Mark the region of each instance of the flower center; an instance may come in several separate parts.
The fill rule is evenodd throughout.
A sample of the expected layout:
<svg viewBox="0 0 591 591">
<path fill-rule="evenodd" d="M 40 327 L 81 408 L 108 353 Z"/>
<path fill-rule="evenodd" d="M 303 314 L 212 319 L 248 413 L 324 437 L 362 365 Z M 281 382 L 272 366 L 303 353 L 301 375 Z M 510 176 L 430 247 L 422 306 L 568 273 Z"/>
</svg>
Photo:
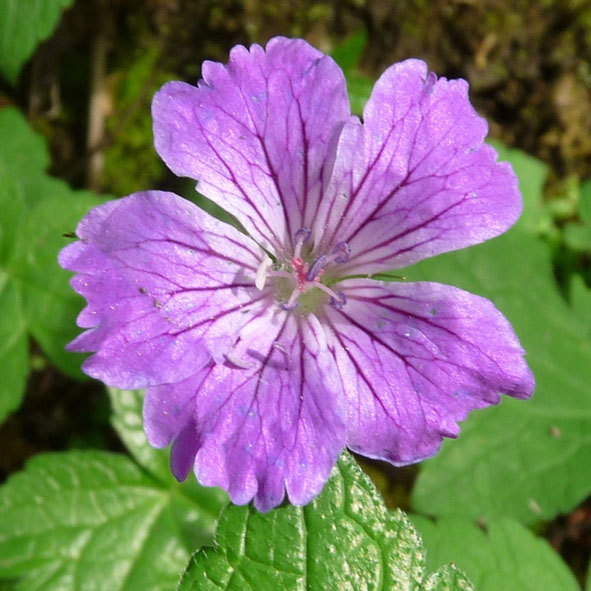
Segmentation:
<svg viewBox="0 0 591 591">
<path fill-rule="evenodd" d="M 327 267 L 333 263 L 340 264 L 349 260 L 350 248 L 346 242 L 337 243 L 329 255 L 324 254 L 316 258 L 311 257 L 311 265 L 303 258 L 302 253 L 304 245 L 309 239 L 311 235 L 311 229 L 304 227 L 296 232 L 294 253 L 288 265 L 273 267 L 273 262 L 267 256 L 261 263 L 257 271 L 255 282 L 256 287 L 262 291 L 268 278 L 279 278 L 278 298 L 284 300 L 278 305 L 285 310 L 292 310 L 298 307 L 303 301 L 305 311 L 311 311 L 316 308 L 318 301 L 318 296 L 323 292 L 330 296 L 329 304 L 338 309 L 342 308 L 346 303 L 346 298 L 343 292 L 333 290 L 321 281 Z M 311 290 L 317 290 L 308 295 Z"/>
</svg>

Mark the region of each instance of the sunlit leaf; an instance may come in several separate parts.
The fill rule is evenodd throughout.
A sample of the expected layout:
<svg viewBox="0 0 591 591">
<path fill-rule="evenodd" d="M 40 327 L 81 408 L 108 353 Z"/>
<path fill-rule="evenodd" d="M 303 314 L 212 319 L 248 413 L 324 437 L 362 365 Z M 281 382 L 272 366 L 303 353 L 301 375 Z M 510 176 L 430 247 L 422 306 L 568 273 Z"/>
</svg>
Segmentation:
<svg viewBox="0 0 591 591">
<path fill-rule="evenodd" d="M 424 549 L 420 538 L 404 514 L 400 511 L 388 512 L 374 486 L 362 472 L 352 457 L 344 453 L 322 493 L 310 504 L 302 508 L 287 505 L 262 515 L 250 506 L 229 506 L 222 515 L 216 537 L 215 549 L 204 548 L 194 555 L 179 587 L 179 591 L 211 590 L 278 589 L 311 591 L 381 589 L 392 591 L 457 591 L 473 589 L 467 579 L 453 567 L 447 567 L 430 576 L 426 574 Z"/>
<path fill-rule="evenodd" d="M 142 415 L 143 392 L 135 390 L 120 390 L 109 387 L 108 391 L 113 411 L 111 422 L 120 437 L 137 462 L 165 486 L 170 486 L 173 479 L 169 465 L 169 451 L 156 449 L 149 445 L 143 429 Z M 174 483 L 174 487 L 178 489 L 178 494 L 173 498 L 172 506 L 182 534 L 187 542 L 187 546 L 192 549 L 210 541 L 217 518 L 221 510 L 228 502 L 227 494 L 220 489 L 200 486 L 191 474 L 188 479 L 180 484 Z"/>
<path fill-rule="evenodd" d="M 110 394 L 114 409 L 112 423 L 141 466 L 126 456 L 106 452 L 76 451 L 38 455 L 31 460 L 24 471 L 12 476 L 0 489 L 0 579 L 17 579 L 17 591 L 79 591 L 91 589 L 114 591 L 167 591 L 173 588 L 192 551 L 211 541 L 217 517 L 227 498 L 222 491 L 200 487 L 192 477 L 183 485 L 176 482 L 167 467 L 168 452 L 150 448 L 141 428 L 141 392 L 112 390 Z"/>
<path fill-rule="evenodd" d="M 586 337 L 591 340 L 591 289 L 587 287 L 580 276 L 574 276 L 571 283 L 571 288 L 570 292 L 572 308 L 580 324 L 581 330 Z"/>
<path fill-rule="evenodd" d="M 162 487 L 125 456 L 98 452 L 69 452 L 36 456 L 28 465 L 26 471 L 13 476 L 0 490 L 0 576 L 5 578 L 22 576 L 17 589 L 76 591 L 84 589 L 107 589 L 111 591 L 166 590 L 171 588 L 188 556 L 188 552 L 179 535 L 171 506 L 172 492 Z"/>
<path fill-rule="evenodd" d="M 363 30 L 358 30 L 349 36 L 335 47 L 331 53 L 331 56 L 341 68 L 344 72 L 349 72 L 358 68 L 367 44 L 367 33 Z"/>
</svg>

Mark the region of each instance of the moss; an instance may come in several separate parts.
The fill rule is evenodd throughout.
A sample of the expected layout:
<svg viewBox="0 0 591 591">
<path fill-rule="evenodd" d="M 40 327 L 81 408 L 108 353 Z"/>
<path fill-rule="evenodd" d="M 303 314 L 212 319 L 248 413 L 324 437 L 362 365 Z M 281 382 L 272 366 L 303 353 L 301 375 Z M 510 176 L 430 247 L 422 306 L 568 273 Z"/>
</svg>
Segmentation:
<svg viewBox="0 0 591 591">
<path fill-rule="evenodd" d="M 141 189 L 154 186 L 165 173 L 164 165 L 154 150 L 150 106 L 151 97 L 160 86 L 173 76 L 159 69 L 159 47 L 152 45 L 135 51 L 128 64 L 122 64 L 120 69 L 112 77 L 113 113 L 107 124 L 107 131 L 112 143 L 105 151 L 105 162 L 103 185 L 106 190 L 117 195 L 125 195 Z"/>
</svg>

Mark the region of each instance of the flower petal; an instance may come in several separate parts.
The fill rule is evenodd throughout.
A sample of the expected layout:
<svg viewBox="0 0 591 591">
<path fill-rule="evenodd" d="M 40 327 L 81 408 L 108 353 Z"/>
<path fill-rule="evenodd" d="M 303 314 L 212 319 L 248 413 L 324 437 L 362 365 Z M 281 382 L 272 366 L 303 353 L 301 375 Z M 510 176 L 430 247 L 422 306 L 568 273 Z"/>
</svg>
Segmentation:
<svg viewBox="0 0 591 591">
<path fill-rule="evenodd" d="M 463 80 L 436 79 L 434 74 L 428 74 L 426 64 L 418 60 L 407 60 L 389 68 L 377 82 L 364 111 L 364 122 L 354 121 L 346 124 L 340 137 L 332 179 L 315 226 L 316 240 L 324 242 L 327 250 L 343 240 L 352 248 L 349 260 L 342 273 L 372 273 L 406 266 L 421 259 L 481 242 L 502 233 L 515 222 L 521 211 L 521 200 L 517 180 L 509 163 L 496 163 L 497 153 L 483 142 L 488 125 L 473 109 L 468 100 L 468 84 Z"/>
<path fill-rule="evenodd" d="M 456 437 L 459 431 L 456 421 L 464 419 L 470 410 L 498 403 L 502 393 L 521 399 L 532 395 L 534 384 L 533 377 L 523 358 L 523 351 L 509 323 L 490 301 L 453 287 L 432 283 L 380 283 L 367 280 L 351 280 L 343 290 L 348 301 L 341 310 L 327 308 L 327 323 L 333 329 L 330 343 L 349 403 L 347 446 L 358 453 L 402 465 L 419 461 L 434 454 L 440 446 L 442 437 Z"/>
<path fill-rule="evenodd" d="M 160 386 L 148 389 L 146 397 L 145 426 L 152 442 L 168 441 L 173 430 L 179 459 L 175 474 L 182 478 L 187 455 L 194 454 L 196 476 L 203 485 L 222 487 L 229 492 L 232 502 L 243 505 L 254 497 L 255 507 L 264 512 L 281 503 L 286 491 L 291 503 L 303 506 L 319 493 L 344 445 L 345 435 L 345 408 L 340 383 L 332 357 L 327 351 L 323 330 L 314 315 L 304 319 L 284 314 L 280 322 L 253 323 L 243 331 L 235 352 L 246 368 L 237 367 L 231 363 L 207 367 L 181 383 Z M 190 406 L 192 414 L 184 412 Z"/>
<path fill-rule="evenodd" d="M 135 194 L 120 200 L 112 201 L 93 209 L 79 224 L 76 235 L 81 239 L 62 250 L 59 260 L 62 266 L 77 273 L 72 282 L 74 289 L 88 300 L 88 305 L 79 316 L 78 325 L 89 329 L 70 344 L 69 349 L 76 351 L 96 351 L 82 366 L 86 373 L 116 387 L 135 388 L 182 379 L 194 373 L 213 357 L 220 362 L 236 340 L 240 328 L 264 309 L 267 295 L 254 287 L 254 277 L 263 252 L 253 241 L 230 226 L 215 219 L 189 202 L 171 193 L 153 191 Z"/>
<path fill-rule="evenodd" d="M 200 180 L 198 190 L 235 216 L 252 236 L 266 248 L 272 247 L 277 253 L 290 248 L 293 233 L 313 220 L 323 188 L 323 178 L 332 164 L 329 154 L 334 154 L 334 139 L 350 112 L 344 76 L 335 62 L 302 40 L 277 37 L 268 42 L 266 49 L 254 44 L 248 51 L 243 45 L 232 49 L 228 66 L 212 62 L 204 62 L 202 70 L 203 79 L 197 87 L 181 82 L 169 82 L 154 96 L 153 109 L 155 145 L 159 154 L 176 174 Z"/>
</svg>

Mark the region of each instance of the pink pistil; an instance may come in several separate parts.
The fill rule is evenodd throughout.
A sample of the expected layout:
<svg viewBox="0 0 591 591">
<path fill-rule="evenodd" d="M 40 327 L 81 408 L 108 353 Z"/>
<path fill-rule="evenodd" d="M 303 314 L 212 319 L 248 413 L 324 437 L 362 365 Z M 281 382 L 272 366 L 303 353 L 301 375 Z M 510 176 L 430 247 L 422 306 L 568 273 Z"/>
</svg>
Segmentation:
<svg viewBox="0 0 591 591">
<path fill-rule="evenodd" d="M 319 288 L 331 297 L 331 306 L 342 307 L 347 300 L 341 292 L 336 292 L 320 282 L 325 272 L 324 267 L 328 264 L 335 262 L 339 264 L 348 260 L 350 250 L 349 245 L 343 242 L 336 245 L 330 256 L 324 255 L 320 256 L 310 265 L 303 260 L 301 253 L 303 244 L 309 239 L 311 232 L 308 228 L 303 228 L 295 234 L 295 251 L 291 262 L 292 272 L 286 271 L 269 271 L 269 264 L 262 263 L 258 272 L 262 277 L 257 277 L 257 287 L 262 288 L 267 277 L 276 277 L 291 278 L 295 284 L 294 288 L 288 299 L 279 305 L 285 310 L 292 310 L 298 306 L 298 299 L 301 294 L 313 288 Z"/>
<path fill-rule="evenodd" d="M 306 277 L 307 271 L 307 266 L 301 257 L 294 257 L 291 261 L 291 265 L 295 272 L 295 276 L 297 287 L 300 291 L 304 291 L 307 281 Z"/>
</svg>

